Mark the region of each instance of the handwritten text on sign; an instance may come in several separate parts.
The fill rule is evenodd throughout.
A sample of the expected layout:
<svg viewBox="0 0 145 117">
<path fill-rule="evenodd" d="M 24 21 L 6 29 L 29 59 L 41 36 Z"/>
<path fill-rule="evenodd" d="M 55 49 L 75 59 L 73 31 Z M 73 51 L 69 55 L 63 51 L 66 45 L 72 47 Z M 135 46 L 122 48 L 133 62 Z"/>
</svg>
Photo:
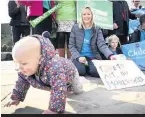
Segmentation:
<svg viewBox="0 0 145 117">
<path fill-rule="evenodd" d="M 100 60 L 102 61 L 98 60 L 93 60 L 94 65 L 95 65 L 100 76 L 105 86 L 108 90 L 117 89 L 119 89 L 129 87 L 144 85 L 145 83 L 145 76 L 141 70 L 140 72 L 140 69 L 136 66 L 134 62 L 130 60 L 104 60 L 106 61 Z"/>
</svg>

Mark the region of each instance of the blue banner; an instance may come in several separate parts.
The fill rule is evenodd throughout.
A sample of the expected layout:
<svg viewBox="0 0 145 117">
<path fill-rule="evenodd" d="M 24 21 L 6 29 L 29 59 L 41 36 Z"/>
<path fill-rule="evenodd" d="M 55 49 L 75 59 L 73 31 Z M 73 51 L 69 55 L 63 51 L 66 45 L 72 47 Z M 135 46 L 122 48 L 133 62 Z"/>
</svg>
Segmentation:
<svg viewBox="0 0 145 117">
<path fill-rule="evenodd" d="M 129 34 L 133 33 L 137 28 L 140 24 L 139 19 L 135 20 L 131 20 L 130 18 L 129 23 Z M 142 9 L 137 9 L 132 11 L 131 13 L 134 14 L 145 14 L 145 8 L 140 8 Z"/>
<path fill-rule="evenodd" d="M 133 33 L 138 27 L 140 24 L 139 19 L 135 20 L 131 20 L 130 18 L 129 23 L 129 34 Z"/>
<path fill-rule="evenodd" d="M 139 42 L 130 44 L 122 45 L 122 50 L 124 55 L 128 58 L 129 58 L 135 62 L 138 67 L 142 70 L 145 70 L 145 41 L 141 41 L 143 42 Z"/>
<path fill-rule="evenodd" d="M 145 14 L 145 8 L 140 8 L 142 9 L 137 9 L 132 11 L 131 13 L 136 14 Z"/>
</svg>

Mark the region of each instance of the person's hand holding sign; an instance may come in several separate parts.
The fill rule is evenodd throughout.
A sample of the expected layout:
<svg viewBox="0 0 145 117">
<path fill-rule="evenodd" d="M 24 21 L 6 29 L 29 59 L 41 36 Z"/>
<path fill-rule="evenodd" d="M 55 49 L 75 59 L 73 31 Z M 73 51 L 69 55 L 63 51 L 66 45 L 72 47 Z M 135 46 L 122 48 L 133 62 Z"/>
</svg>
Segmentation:
<svg viewBox="0 0 145 117">
<path fill-rule="evenodd" d="M 112 55 L 108 58 L 111 60 L 116 60 L 116 56 L 114 55 Z"/>
<path fill-rule="evenodd" d="M 85 57 L 79 57 L 79 59 L 78 59 L 80 63 L 85 63 L 87 61 Z"/>
</svg>

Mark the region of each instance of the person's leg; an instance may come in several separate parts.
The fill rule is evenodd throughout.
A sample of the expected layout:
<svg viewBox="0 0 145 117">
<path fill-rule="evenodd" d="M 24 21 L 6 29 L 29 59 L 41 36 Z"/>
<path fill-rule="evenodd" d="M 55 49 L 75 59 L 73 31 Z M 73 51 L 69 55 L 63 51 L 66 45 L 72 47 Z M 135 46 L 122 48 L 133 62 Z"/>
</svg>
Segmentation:
<svg viewBox="0 0 145 117">
<path fill-rule="evenodd" d="M 66 44 L 67 56 L 68 60 L 71 56 L 71 52 L 69 50 L 68 44 L 69 45 L 70 32 L 66 32 L 66 42 L 67 40 Z"/>
<path fill-rule="evenodd" d="M 28 26 L 22 26 L 21 29 L 22 37 L 24 37 L 30 35 L 30 27 Z"/>
<path fill-rule="evenodd" d="M 96 68 L 91 60 L 88 60 L 88 72 L 90 76 L 95 77 L 100 77 L 98 73 Z"/>
<path fill-rule="evenodd" d="M 52 19 L 50 15 L 49 17 L 48 17 L 41 22 L 34 28 L 32 28 L 32 34 L 37 34 L 41 35 L 44 31 L 48 31 L 50 34 L 52 30 Z M 38 17 L 30 17 L 30 20 L 33 20 L 37 18 Z"/>
<path fill-rule="evenodd" d="M 85 76 L 86 74 L 86 66 L 78 61 L 76 60 L 74 60 L 73 63 L 77 69 L 79 73 L 80 76 Z"/>
<path fill-rule="evenodd" d="M 12 26 L 12 36 L 14 44 L 18 41 L 20 40 L 21 32 L 21 30 L 19 26 Z"/>
<path fill-rule="evenodd" d="M 127 37 L 124 35 L 118 35 L 121 45 L 127 44 Z"/>
<path fill-rule="evenodd" d="M 60 57 L 65 57 L 65 48 L 64 50 L 65 46 L 65 33 L 63 32 L 57 32 L 57 37 L 58 47 L 57 51 L 58 49 L 58 53 Z"/>
</svg>

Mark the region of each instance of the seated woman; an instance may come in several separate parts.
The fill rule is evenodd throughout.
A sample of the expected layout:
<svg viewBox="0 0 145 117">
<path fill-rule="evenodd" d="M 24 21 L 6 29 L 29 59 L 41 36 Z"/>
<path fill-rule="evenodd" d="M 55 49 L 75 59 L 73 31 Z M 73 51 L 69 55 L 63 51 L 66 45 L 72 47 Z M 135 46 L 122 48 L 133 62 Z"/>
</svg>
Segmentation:
<svg viewBox="0 0 145 117">
<path fill-rule="evenodd" d="M 90 8 L 89 7 L 85 7 L 82 11 L 81 15 L 82 19 L 82 23 L 78 24 L 75 24 L 72 28 L 69 41 L 69 49 L 72 55 L 71 59 L 78 70 L 78 71 L 81 76 L 85 76 L 87 72 L 88 73 L 92 76 L 95 77 L 99 77 L 99 75 L 96 68 L 93 63 L 92 60 L 97 59 L 95 60 L 100 60 L 102 59 L 100 54 L 99 51 L 104 54 L 106 58 L 111 59 L 115 59 L 113 54 L 105 43 L 102 33 L 101 29 L 100 28 L 95 26 L 93 19 L 93 14 Z"/>
</svg>

